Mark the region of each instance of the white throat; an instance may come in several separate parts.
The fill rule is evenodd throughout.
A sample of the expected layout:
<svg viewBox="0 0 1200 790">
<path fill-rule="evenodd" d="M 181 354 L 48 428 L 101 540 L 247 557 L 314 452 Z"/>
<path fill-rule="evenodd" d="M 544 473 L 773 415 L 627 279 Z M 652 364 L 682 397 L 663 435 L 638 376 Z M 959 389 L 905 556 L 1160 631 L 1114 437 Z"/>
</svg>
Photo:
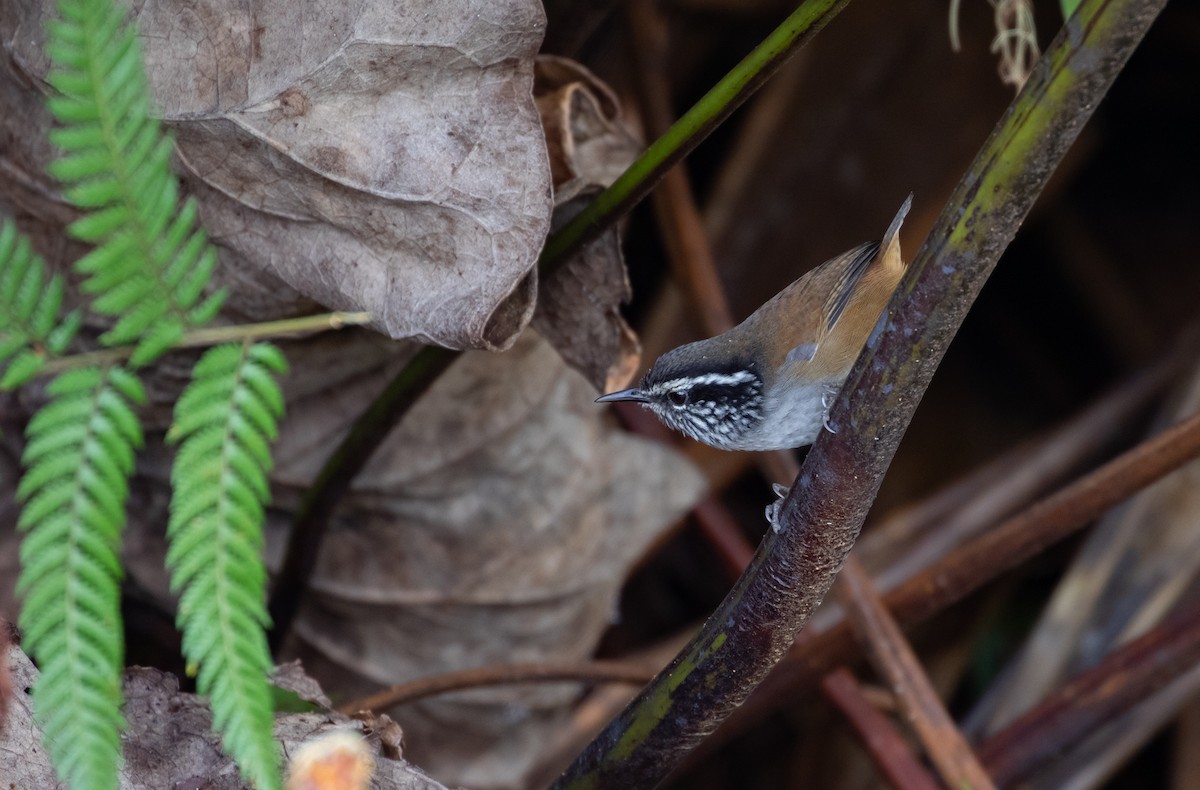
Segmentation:
<svg viewBox="0 0 1200 790">
<path fill-rule="evenodd" d="M 813 443 L 823 427 L 827 412 L 826 403 L 832 404 L 841 383 L 834 381 L 773 388 L 767 393 L 762 407 L 763 417 L 754 429 L 734 442 L 729 449 L 762 451 L 802 447 Z"/>
</svg>

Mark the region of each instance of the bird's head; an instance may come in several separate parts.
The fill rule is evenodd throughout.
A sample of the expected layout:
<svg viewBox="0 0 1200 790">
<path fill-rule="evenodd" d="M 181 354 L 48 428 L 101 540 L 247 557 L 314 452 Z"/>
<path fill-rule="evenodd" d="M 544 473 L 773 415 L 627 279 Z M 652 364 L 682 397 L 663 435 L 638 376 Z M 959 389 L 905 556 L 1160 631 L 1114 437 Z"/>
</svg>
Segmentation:
<svg viewBox="0 0 1200 790">
<path fill-rule="evenodd" d="M 764 383 L 753 362 L 746 358 L 731 355 L 714 345 L 714 338 L 685 345 L 668 352 L 658 359 L 637 387 L 604 395 L 597 402 L 631 401 L 640 403 L 652 410 L 665 425 L 701 442 L 720 448 L 738 447 L 742 438 L 754 429 L 763 417 Z"/>
</svg>

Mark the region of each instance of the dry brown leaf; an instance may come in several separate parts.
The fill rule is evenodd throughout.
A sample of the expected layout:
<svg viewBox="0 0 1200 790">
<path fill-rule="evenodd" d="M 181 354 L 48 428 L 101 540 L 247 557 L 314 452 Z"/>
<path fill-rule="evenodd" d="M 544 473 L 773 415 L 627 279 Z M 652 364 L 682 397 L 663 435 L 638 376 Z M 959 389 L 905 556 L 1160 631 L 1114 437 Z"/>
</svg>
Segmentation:
<svg viewBox="0 0 1200 790">
<path fill-rule="evenodd" d="M 8 710 L 12 702 L 13 687 L 12 682 L 12 669 L 7 661 L 0 661 L 0 735 L 4 730 L 6 725 Z M 7 656 L 11 645 L 15 644 L 16 628 L 0 615 L 0 656 Z"/>
<path fill-rule="evenodd" d="M 371 711 L 361 711 L 352 715 L 353 718 L 362 722 L 365 734 L 373 743 L 377 741 L 380 754 L 391 759 L 400 759 L 404 752 L 404 733 L 399 724 L 386 714 L 377 714 Z"/>
<path fill-rule="evenodd" d="M 550 55 L 541 55 L 535 61 L 534 95 L 545 132 L 553 181 L 559 202 L 570 200 L 583 188 L 597 184 L 606 185 L 615 181 L 642 150 L 641 142 L 622 122 L 619 102 L 608 86 L 585 67 L 571 59 Z"/>
<path fill-rule="evenodd" d="M 533 325 L 550 340 L 566 361 L 582 373 L 601 392 L 609 392 L 623 388 L 640 370 L 640 342 L 619 312 L 619 306 L 630 298 L 630 288 L 622 253 L 618 231 L 614 229 L 605 233 L 579 250 L 568 263 L 543 279 Z M 554 224 L 555 230 L 580 211 L 601 190 L 596 186 L 555 209 Z"/>
<path fill-rule="evenodd" d="M 17 788 L 58 788 L 57 778 L 50 763 L 49 752 L 41 745 L 41 733 L 34 720 L 32 697 L 28 692 L 37 676 L 37 670 L 19 647 L 14 644 L 8 646 L 0 658 L 11 674 L 14 688 L 22 690 L 13 695 L 9 708 L 7 725 L 0 731 L 0 780 Z"/>
<path fill-rule="evenodd" d="M 246 790 L 250 786 L 240 778 L 230 759 L 221 752 L 219 737 L 213 733 L 211 713 L 203 698 L 181 692 L 175 676 L 154 669 L 134 668 L 126 671 L 123 690 L 126 702 L 123 712 L 128 724 L 123 740 L 124 764 L 120 776 L 121 790 L 156 790 L 191 787 L 207 790 Z M 16 694 L 9 727 L 0 732 L 0 774 L 5 786 L 21 789 L 60 787 L 41 741 L 41 733 L 34 719 L 30 694 L 26 692 Z M 285 754 L 293 754 L 300 746 L 335 730 L 362 732 L 360 723 L 329 710 L 319 713 L 287 714 L 276 716 L 275 735 Z M 378 790 L 446 790 L 440 784 L 402 760 L 375 757 L 375 776 L 369 786 Z M 18 689 L 30 689 L 39 674 L 30 661 L 15 644 L 0 659 L 11 667 Z"/>
<path fill-rule="evenodd" d="M 315 679 L 305 673 L 300 661 L 290 661 L 276 666 L 270 677 L 272 685 L 286 691 L 290 691 L 302 700 L 313 703 L 323 708 L 331 709 L 333 705 Z"/>
<path fill-rule="evenodd" d="M 533 324 L 575 368 L 581 371 L 602 393 L 623 387 L 639 369 L 640 349 L 636 336 L 619 314 L 619 306 L 630 298 L 630 288 L 621 249 L 618 230 L 614 228 L 581 249 L 570 261 L 543 279 Z M 565 58 L 542 56 L 537 59 L 535 93 L 546 136 L 555 190 L 554 231 L 563 225 L 630 165 L 642 148 L 638 140 L 621 124 L 618 102 L 606 85 L 582 66 Z"/>
<path fill-rule="evenodd" d="M 1025 644 L 988 695 L 981 710 L 987 733 L 994 733 L 1040 701 L 1042 697 L 1074 675 L 1094 665 L 1110 651 L 1137 638 L 1166 618 L 1181 600 L 1187 600 L 1200 581 L 1200 532 L 1195 528 L 1200 507 L 1200 462 L 1193 461 L 1141 490 L 1127 502 L 1105 515 L 1088 534 L 1068 570 L 1064 573 Z M 1181 376 L 1152 433 L 1200 411 L 1200 366 Z"/>
<path fill-rule="evenodd" d="M 499 663 L 587 658 L 611 617 L 616 593 L 629 565 L 649 542 L 688 507 L 703 487 L 699 475 L 672 451 L 611 429 L 593 402 L 594 390 L 543 340 L 530 334 L 505 354 L 472 353 L 456 362 L 400 425 L 364 471 L 327 541 L 291 646 L 309 671 L 342 696 L 356 696 L 389 684 L 441 672 Z M 405 731 L 408 756 L 446 782 L 479 788 L 517 787 L 579 690 L 573 683 L 526 688 L 478 689 L 391 710 Z M 299 488 L 315 473 L 312 446 L 328 446 L 354 412 L 324 397 L 292 404 L 296 428 L 281 438 L 279 475 Z M 348 402 L 379 385 L 361 379 L 337 387 Z"/>
<path fill-rule="evenodd" d="M 232 311 L 260 320 L 298 310 L 312 297 L 333 306 L 377 309 L 389 332 L 460 346 L 504 347 L 530 316 L 535 256 L 550 222 L 549 165 L 529 90 L 542 11 L 532 2 L 426 4 L 409 15 L 387 3 L 363 10 L 268 2 L 254 12 L 209 1 L 189 6 L 187 14 L 151 4 L 139 5 L 155 87 L 177 138 L 187 187 L 201 200 L 202 219 L 222 250 L 222 276 L 232 288 Z M 617 591 L 633 559 L 699 495 L 703 480 L 677 453 L 616 431 L 593 401 L 596 389 L 626 378 L 637 364 L 616 305 L 629 294 L 614 231 L 547 283 L 540 326 L 564 355 L 532 331 L 505 354 L 471 353 L 460 359 L 385 443 L 342 506 L 324 549 L 307 606 L 297 623 L 293 649 L 332 692 L 353 695 L 419 676 L 491 663 L 587 657 L 611 617 Z M 350 423 L 416 349 L 365 330 L 284 343 L 293 368 L 285 384 L 289 406 L 278 447 L 269 549 L 276 562 L 296 501 Z M 398 709 L 393 715 L 407 733 L 409 754 L 452 781 L 481 788 L 517 786 L 576 696 L 576 683 L 529 688 L 481 689 Z M 4 202 L 43 220 L 48 240 L 70 215 L 40 170 L 50 155 L 41 137 L 49 123 L 28 77 L 45 74 L 36 35 L 44 13 L 30 0 L 0 8 L 0 37 L 15 59 L 0 58 L 0 100 L 15 96 L 28 113 L 20 144 L 0 152 Z M 566 137 L 556 200 L 563 208 L 623 170 L 639 146 L 616 122 L 616 101 L 576 66 L 559 64 L 571 77 L 559 99 Z M 162 565 L 170 454 L 151 435 L 132 488 L 124 556 L 130 579 L 166 610 L 174 608 Z M 178 388 L 184 369 L 172 364 L 147 385 L 166 396 Z M 148 427 L 161 426 L 161 412 L 149 412 Z M 563 363 L 564 357 L 588 373 L 589 381 Z"/>
<path fill-rule="evenodd" d="M 545 25 L 542 7 L 533 0 L 429 0 L 421 3 L 363 2 L 344 4 L 269 0 L 249 6 L 230 0 L 200 0 L 186 5 L 135 4 L 153 91 L 175 136 L 186 185 L 200 200 L 202 222 L 222 252 L 220 275 L 233 288 L 230 312 L 259 319 L 310 308 L 312 299 L 334 309 L 370 310 L 388 335 L 423 339 L 452 347 L 502 348 L 511 343 L 532 315 L 536 258 L 548 229 L 551 210 L 549 169 L 540 124 L 531 96 L 534 57 Z M 0 172 L 6 172 L 10 202 L 43 216 L 64 214 L 55 189 L 42 174 L 50 152 L 45 136 L 49 123 L 33 85 L 47 73 L 41 36 L 52 2 L 4 4 L 0 13 L 0 42 L 19 72 L 0 71 L 0 97 L 30 112 L 3 113 L 8 137 L 20 144 L 0 150 Z"/>
<path fill-rule="evenodd" d="M 446 372 L 379 449 L 341 506 L 326 541 L 288 652 L 329 691 L 343 700 L 414 678 L 495 663 L 587 658 L 612 617 L 616 594 L 633 560 L 699 496 L 704 480 L 678 453 L 618 431 L 593 401 L 595 389 L 532 331 L 505 353 L 469 352 Z M 405 731 L 406 756 L 444 781 L 478 789 L 519 786 L 578 694 L 577 683 L 473 690 L 387 711 Z M 329 452 L 364 406 L 410 357 L 416 347 L 363 331 L 316 337 L 284 344 L 294 370 L 285 383 L 289 407 L 276 448 L 274 503 L 268 535 L 268 562 L 277 565 L 293 507 Z M 141 468 L 158 479 L 138 482 L 124 552 L 128 575 L 167 609 L 173 606 L 163 570 L 166 460 L 151 442 Z"/>
</svg>

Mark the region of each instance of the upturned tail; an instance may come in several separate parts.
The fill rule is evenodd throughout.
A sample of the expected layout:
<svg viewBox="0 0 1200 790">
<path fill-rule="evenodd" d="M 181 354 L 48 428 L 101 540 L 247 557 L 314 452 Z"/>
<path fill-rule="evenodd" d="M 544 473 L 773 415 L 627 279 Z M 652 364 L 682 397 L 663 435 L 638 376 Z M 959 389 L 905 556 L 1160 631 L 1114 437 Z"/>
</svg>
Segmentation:
<svg viewBox="0 0 1200 790">
<path fill-rule="evenodd" d="M 914 194 L 910 193 L 905 200 L 889 226 L 880 243 L 882 263 L 889 267 L 895 266 L 901 269 L 905 268 L 905 263 L 901 255 L 899 241 L 899 231 L 911 207 Z"/>
</svg>

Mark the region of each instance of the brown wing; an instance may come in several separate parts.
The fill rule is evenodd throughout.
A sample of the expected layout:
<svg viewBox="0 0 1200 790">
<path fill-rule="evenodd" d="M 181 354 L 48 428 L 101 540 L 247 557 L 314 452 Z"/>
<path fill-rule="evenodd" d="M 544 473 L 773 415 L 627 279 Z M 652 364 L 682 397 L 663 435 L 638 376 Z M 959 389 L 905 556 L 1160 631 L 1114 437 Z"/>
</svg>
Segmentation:
<svg viewBox="0 0 1200 790">
<path fill-rule="evenodd" d="M 823 336 L 832 331 L 852 297 L 860 279 L 870 266 L 880 251 L 880 242 L 872 242 L 863 244 L 832 260 L 827 264 L 838 269 L 837 278 L 823 306 L 822 315 Z"/>
</svg>

